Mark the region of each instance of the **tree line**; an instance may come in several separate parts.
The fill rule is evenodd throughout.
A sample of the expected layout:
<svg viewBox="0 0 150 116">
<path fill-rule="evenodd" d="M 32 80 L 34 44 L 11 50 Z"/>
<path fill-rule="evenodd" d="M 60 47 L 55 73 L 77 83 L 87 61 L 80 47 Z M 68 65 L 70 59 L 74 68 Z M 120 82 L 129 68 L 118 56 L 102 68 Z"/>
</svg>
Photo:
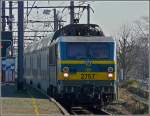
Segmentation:
<svg viewBox="0 0 150 116">
<path fill-rule="evenodd" d="M 142 17 L 130 24 L 126 24 L 122 25 L 120 30 L 116 37 L 117 43 L 117 53 L 118 71 L 118 75 L 119 77 L 123 77 L 124 80 L 133 79 L 138 79 L 143 80 L 148 79 L 149 75 L 149 17 L 144 16 Z"/>
</svg>

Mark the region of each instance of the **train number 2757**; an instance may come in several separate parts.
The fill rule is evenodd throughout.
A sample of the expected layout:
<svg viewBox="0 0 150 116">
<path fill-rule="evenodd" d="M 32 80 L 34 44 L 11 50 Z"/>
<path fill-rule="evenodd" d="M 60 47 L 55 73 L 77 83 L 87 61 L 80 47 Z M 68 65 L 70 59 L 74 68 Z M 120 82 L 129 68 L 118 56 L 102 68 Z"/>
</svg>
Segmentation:
<svg viewBox="0 0 150 116">
<path fill-rule="evenodd" d="M 90 79 L 94 79 L 95 78 L 95 74 L 81 74 L 81 79 L 83 80 Z"/>
</svg>

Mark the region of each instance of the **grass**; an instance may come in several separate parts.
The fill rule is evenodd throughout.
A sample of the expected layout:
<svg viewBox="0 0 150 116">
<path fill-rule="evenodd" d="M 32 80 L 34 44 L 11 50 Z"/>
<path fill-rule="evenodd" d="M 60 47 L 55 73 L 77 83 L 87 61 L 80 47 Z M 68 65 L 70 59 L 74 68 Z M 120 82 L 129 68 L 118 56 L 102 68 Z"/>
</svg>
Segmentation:
<svg viewBox="0 0 150 116">
<path fill-rule="evenodd" d="M 111 104 L 108 104 L 110 105 L 104 107 L 106 111 L 107 111 L 114 115 L 130 115 L 134 114 L 143 115 L 147 115 L 148 113 L 149 106 L 146 104 L 144 104 L 140 101 L 136 101 L 138 100 L 134 99 L 133 93 L 132 95 L 130 91 L 129 93 L 129 91 L 125 86 L 124 88 L 120 87 L 119 90 L 119 96 L 118 101 Z M 135 82 L 133 81 L 129 81 L 128 84 L 132 84 L 134 83 L 135 85 L 136 80 Z M 138 88 L 133 88 L 136 89 Z"/>
<path fill-rule="evenodd" d="M 130 87 L 139 88 L 140 84 L 137 80 L 128 80 L 124 81 L 122 84 L 121 82 L 121 87 L 126 88 Z"/>
<path fill-rule="evenodd" d="M 121 85 L 121 87 L 126 89 L 132 93 L 137 95 L 148 100 L 149 96 L 149 93 L 148 92 L 141 89 L 140 87 L 140 83 L 136 80 L 126 80 L 128 81 L 124 81 Z"/>
</svg>

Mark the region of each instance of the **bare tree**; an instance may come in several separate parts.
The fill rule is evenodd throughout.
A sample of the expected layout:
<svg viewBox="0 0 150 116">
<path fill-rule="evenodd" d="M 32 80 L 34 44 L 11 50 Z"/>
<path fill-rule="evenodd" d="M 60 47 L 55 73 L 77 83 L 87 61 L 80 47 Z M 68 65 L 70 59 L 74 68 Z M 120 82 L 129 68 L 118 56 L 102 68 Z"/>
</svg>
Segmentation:
<svg viewBox="0 0 150 116">
<path fill-rule="evenodd" d="M 136 42 L 136 51 L 135 51 L 137 54 L 136 64 L 136 68 L 135 71 L 136 69 L 138 73 L 137 76 L 138 78 L 143 79 L 148 78 L 149 71 L 148 70 L 149 68 L 148 63 L 149 57 L 149 53 L 148 49 L 149 45 L 148 40 L 149 42 L 149 18 L 147 17 L 140 17 L 142 18 L 134 23 L 134 27 Z"/>
<path fill-rule="evenodd" d="M 141 19 L 136 21 L 131 25 L 124 25 L 122 26 L 117 40 L 118 40 L 118 59 L 119 69 L 123 69 L 123 75 L 124 79 L 135 78 L 139 78 L 144 79 L 148 77 L 148 68 L 149 70 L 148 63 L 148 57 L 149 53 L 148 51 L 149 43 L 148 45 L 149 33 L 149 18 L 147 17 L 142 17 Z"/>
<path fill-rule="evenodd" d="M 118 38 L 118 57 L 119 69 L 120 67 L 123 71 L 123 75 L 124 79 L 130 78 L 128 76 L 128 72 L 132 67 L 133 61 L 132 56 L 133 58 L 133 53 L 131 57 L 131 53 L 133 49 L 131 49 L 135 46 L 135 42 L 133 38 L 133 30 L 132 25 L 126 25 L 128 24 L 124 25 L 123 25 L 120 30 L 120 32 Z"/>
</svg>

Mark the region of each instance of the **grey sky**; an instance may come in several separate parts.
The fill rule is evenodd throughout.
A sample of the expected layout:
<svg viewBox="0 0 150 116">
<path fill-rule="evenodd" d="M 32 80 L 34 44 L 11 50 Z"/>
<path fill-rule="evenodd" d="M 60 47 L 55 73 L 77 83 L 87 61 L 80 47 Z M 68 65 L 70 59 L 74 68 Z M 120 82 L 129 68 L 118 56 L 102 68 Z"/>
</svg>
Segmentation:
<svg viewBox="0 0 150 116">
<path fill-rule="evenodd" d="M 99 24 L 102 28 L 105 34 L 109 35 L 113 35 L 117 32 L 118 32 L 121 25 L 127 23 L 131 23 L 136 20 L 137 20 L 142 16 L 149 16 L 149 2 L 147 1 L 101 1 L 99 2 L 94 2 L 91 4 L 95 12 L 95 13 L 91 15 L 91 22 Z"/>
<path fill-rule="evenodd" d="M 93 2 L 88 2 L 90 3 L 92 8 L 94 9 L 95 13 L 91 13 L 91 23 L 95 23 L 100 25 L 101 26 L 103 30 L 106 35 L 114 35 L 118 32 L 121 25 L 127 23 L 131 23 L 136 20 L 143 16 L 149 16 L 149 1 L 97 1 Z M 69 5 L 69 2 L 62 2 L 64 1 L 56 2 L 51 2 L 50 0 L 49 4 L 50 6 L 53 5 Z M 86 12 L 84 12 L 84 14 L 81 19 L 80 23 L 86 23 Z M 75 2 L 75 4 L 79 5 L 79 2 Z M 66 22 L 69 23 L 69 22 L 70 21 Z M 41 4 L 40 2 L 39 5 Z M 69 16 L 67 19 L 68 20 Z M 46 5 L 48 5 L 47 3 Z"/>
<path fill-rule="evenodd" d="M 101 26 L 106 36 L 107 35 L 114 35 L 118 32 L 121 25 L 127 23 L 131 23 L 136 20 L 143 16 L 149 16 L 149 1 L 95 1 L 93 2 L 89 2 L 94 10 L 95 11 L 94 15 L 91 11 L 91 23 L 93 23 L 97 24 Z M 32 19 L 43 20 L 47 19 L 48 20 L 53 20 L 53 18 L 48 18 L 48 16 L 43 16 L 42 12 L 44 11 L 40 10 L 34 9 L 31 13 L 29 18 Z M 46 6 L 65 5 L 69 5 L 69 2 L 63 1 L 51 2 L 53 1 L 47 2 L 41 2 L 39 1 L 35 4 L 38 6 Z M 29 27 L 41 30 L 42 28 L 42 26 L 38 25 L 32 25 L 28 24 Z M 80 22 L 81 23 L 86 23 L 86 12 L 84 12 L 84 14 L 81 19 Z M 65 10 L 64 14 L 61 15 L 67 14 L 67 18 L 64 19 L 67 20 L 67 25 L 69 22 L 69 14 L 68 10 Z M 33 2 L 29 2 L 30 6 L 32 6 Z M 79 3 L 79 2 L 75 2 L 77 6 Z M 13 11 L 14 14 L 18 13 L 14 11 Z M 37 12 L 37 11 L 39 11 L 38 15 Z M 16 19 L 17 21 L 17 16 Z M 26 2 L 25 3 L 26 5 Z M 26 13 L 26 10 L 25 11 Z"/>
</svg>

